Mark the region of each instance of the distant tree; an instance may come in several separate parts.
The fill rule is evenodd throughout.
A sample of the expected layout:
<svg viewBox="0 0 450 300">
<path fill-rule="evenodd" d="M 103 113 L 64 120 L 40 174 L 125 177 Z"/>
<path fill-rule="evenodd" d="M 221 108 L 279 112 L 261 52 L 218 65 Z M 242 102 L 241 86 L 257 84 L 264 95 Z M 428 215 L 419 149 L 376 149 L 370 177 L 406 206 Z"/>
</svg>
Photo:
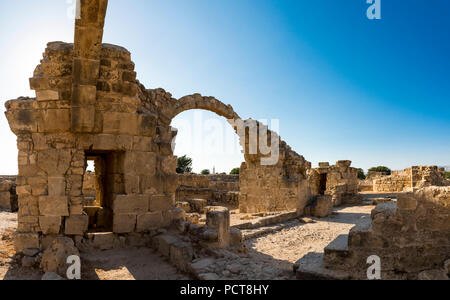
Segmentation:
<svg viewBox="0 0 450 300">
<path fill-rule="evenodd" d="M 179 158 L 178 159 L 176 172 L 179 174 L 187 174 L 192 173 L 192 159 L 185 155 Z"/>
<path fill-rule="evenodd" d="M 445 175 L 446 178 L 449 179 L 450 179 L 450 172 L 446 172 Z"/>
<path fill-rule="evenodd" d="M 387 175 L 391 175 L 392 170 L 387 167 L 383 166 L 377 166 L 379 167 L 374 167 L 370 169 L 369 168 L 369 172 L 381 172 L 386 174 Z"/>
<path fill-rule="evenodd" d="M 366 178 L 366 176 L 363 169 L 359 168 L 361 169 L 358 169 L 358 179 L 363 180 L 367 179 Z"/>
<path fill-rule="evenodd" d="M 230 175 L 239 175 L 240 171 L 240 168 L 235 168 L 231 170 Z"/>
<path fill-rule="evenodd" d="M 201 175 L 210 175 L 211 174 L 210 170 L 206 169 L 205 169 L 201 171 Z"/>
</svg>

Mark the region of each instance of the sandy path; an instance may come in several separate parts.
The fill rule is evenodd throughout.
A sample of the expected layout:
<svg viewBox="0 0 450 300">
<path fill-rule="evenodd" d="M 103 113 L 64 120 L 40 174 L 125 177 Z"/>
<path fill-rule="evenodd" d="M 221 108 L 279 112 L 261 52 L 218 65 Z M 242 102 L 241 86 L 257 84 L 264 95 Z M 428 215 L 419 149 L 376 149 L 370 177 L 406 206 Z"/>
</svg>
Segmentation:
<svg viewBox="0 0 450 300">
<path fill-rule="evenodd" d="M 335 214 L 329 217 L 321 219 L 317 222 L 312 224 L 302 224 L 293 221 L 292 225 L 278 232 L 254 239 L 246 242 L 247 246 L 251 251 L 250 255 L 256 259 L 262 256 L 270 256 L 278 260 L 289 262 L 289 268 L 302 257 L 310 252 L 323 253 L 325 247 L 341 234 L 348 234 L 351 228 L 363 218 L 369 218 L 371 211 L 376 207 L 372 206 L 355 206 L 335 209 Z"/>
</svg>

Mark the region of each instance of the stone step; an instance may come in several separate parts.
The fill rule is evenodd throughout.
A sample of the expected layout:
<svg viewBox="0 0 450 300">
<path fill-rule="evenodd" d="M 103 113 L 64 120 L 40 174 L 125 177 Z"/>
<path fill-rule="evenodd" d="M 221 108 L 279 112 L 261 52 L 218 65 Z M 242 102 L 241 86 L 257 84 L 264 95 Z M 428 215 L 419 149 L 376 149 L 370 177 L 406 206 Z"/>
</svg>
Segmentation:
<svg viewBox="0 0 450 300">
<path fill-rule="evenodd" d="M 360 247 L 364 246 L 365 241 L 369 240 L 371 229 L 371 220 L 370 218 L 366 218 L 361 220 L 361 222 L 356 225 L 350 230 L 348 238 L 348 246 L 349 248 L 356 247 Z"/>
<path fill-rule="evenodd" d="M 334 268 L 343 265 L 350 256 L 351 255 L 348 246 L 348 241 L 349 235 L 340 235 L 324 249 L 324 253 L 323 262 L 325 267 Z"/>
<path fill-rule="evenodd" d="M 294 264 L 294 271 L 298 280 L 351 280 L 352 278 L 349 273 L 342 271 L 338 270 L 334 270 L 326 268 L 323 263 L 323 254 L 319 253 L 309 253 L 302 258 Z"/>
</svg>

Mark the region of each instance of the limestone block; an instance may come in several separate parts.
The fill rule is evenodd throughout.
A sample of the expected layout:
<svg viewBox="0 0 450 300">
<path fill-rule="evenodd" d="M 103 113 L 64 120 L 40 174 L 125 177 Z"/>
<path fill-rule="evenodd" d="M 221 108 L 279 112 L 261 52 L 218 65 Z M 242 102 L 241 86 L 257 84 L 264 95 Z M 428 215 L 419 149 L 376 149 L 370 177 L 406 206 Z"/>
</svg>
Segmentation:
<svg viewBox="0 0 450 300">
<path fill-rule="evenodd" d="M 397 204 L 398 210 L 405 211 L 412 211 L 416 210 L 418 203 L 417 199 L 411 194 L 406 194 L 404 195 L 399 195 L 398 198 Z"/>
<path fill-rule="evenodd" d="M 166 211 L 168 210 L 175 205 L 175 201 L 174 201 L 172 196 L 164 195 L 155 195 L 150 197 L 149 204 L 149 209 L 151 212 Z"/>
<path fill-rule="evenodd" d="M 10 192 L 0 192 L 0 209 L 11 210 L 11 196 Z"/>
<path fill-rule="evenodd" d="M 176 237 L 169 235 L 160 235 L 156 237 L 154 242 L 158 252 L 167 257 L 171 257 L 170 256 L 171 245 L 175 244 L 179 241 Z"/>
<path fill-rule="evenodd" d="M 94 149 L 103 150 L 115 150 L 117 146 L 116 140 L 116 136 L 115 135 L 107 134 L 98 134 L 100 135 L 96 135 L 95 139 L 92 140 L 93 146 Z"/>
<path fill-rule="evenodd" d="M 74 86 L 73 89 L 73 95 L 71 104 L 76 107 L 81 107 L 87 105 L 95 105 L 96 101 L 96 99 L 97 89 L 95 85 L 80 85 L 78 86 Z"/>
<path fill-rule="evenodd" d="M 152 139 L 151 137 L 139 136 L 135 136 L 133 139 L 133 150 L 136 151 L 150 152 L 151 151 L 152 143 Z"/>
<path fill-rule="evenodd" d="M 126 174 L 124 177 L 125 185 L 125 193 L 128 195 L 135 194 L 139 194 L 140 190 L 140 177 L 136 175 L 130 175 Z"/>
<path fill-rule="evenodd" d="M 319 196 L 316 198 L 317 204 L 313 207 L 311 211 L 312 215 L 319 218 L 323 218 L 328 216 L 332 214 L 334 205 L 333 202 L 332 198 L 329 194 L 324 196 Z"/>
<path fill-rule="evenodd" d="M 170 259 L 171 263 L 175 265 L 178 269 L 185 272 L 188 270 L 188 266 L 192 261 L 194 257 L 194 251 L 192 247 L 186 243 L 181 241 L 176 241 L 170 245 Z"/>
<path fill-rule="evenodd" d="M 49 101 L 58 100 L 60 99 L 59 94 L 59 92 L 54 90 L 37 90 L 36 93 L 36 100 L 39 101 Z"/>
<path fill-rule="evenodd" d="M 38 154 L 38 160 L 37 162 L 39 167 L 43 170 L 51 177 L 59 177 L 67 172 L 69 168 L 71 160 L 72 159 L 70 150 L 58 149 L 49 149 L 51 150 L 40 151 Z"/>
<path fill-rule="evenodd" d="M 61 221 L 62 218 L 58 216 L 54 217 L 55 216 L 40 216 L 39 219 L 39 223 L 41 231 L 44 235 L 55 235 L 59 234 L 61 226 L 62 220 Z"/>
<path fill-rule="evenodd" d="M 88 26 L 92 27 L 103 28 L 104 24 L 104 19 L 105 19 L 108 1 L 106 0 L 97 0 L 93 1 L 82 1 L 80 8 L 80 18 L 76 20 L 76 26 Z"/>
<path fill-rule="evenodd" d="M 17 135 L 24 133 L 36 133 L 38 130 L 38 121 L 41 117 L 39 112 L 31 110 L 20 110 L 14 111 L 8 110 L 6 113 L 7 120 L 8 119 L 11 130 Z"/>
<path fill-rule="evenodd" d="M 99 42 L 100 44 L 102 39 L 103 33 L 102 27 L 93 27 L 77 26 L 77 30 L 75 31 L 75 35 L 74 42 L 75 40 L 74 51 L 74 56 L 81 57 L 93 60 L 97 60 L 100 56 L 101 51 L 101 47 L 99 47 Z"/>
<path fill-rule="evenodd" d="M 139 135 L 138 128 L 138 118 L 137 114 L 133 113 L 106 112 L 103 115 L 103 133 L 108 134 L 114 134 L 121 135 L 119 134 L 134 135 Z"/>
<path fill-rule="evenodd" d="M 92 245 L 95 249 L 104 250 L 109 250 L 114 248 L 115 242 L 115 237 L 114 233 L 92 233 L 87 235 L 88 239 L 92 241 Z"/>
<path fill-rule="evenodd" d="M 41 117 L 38 128 L 39 132 L 52 133 L 59 133 L 66 132 L 70 131 L 71 126 L 70 119 L 70 109 L 45 109 L 41 111 Z"/>
<path fill-rule="evenodd" d="M 207 227 L 217 231 L 218 235 L 218 239 L 217 246 L 219 248 L 225 248 L 229 246 L 230 242 L 230 213 L 228 209 L 224 207 L 208 207 L 206 217 L 207 218 L 206 225 Z"/>
<path fill-rule="evenodd" d="M 95 119 L 96 113 L 94 105 L 87 105 L 82 107 L 72 107 L 71 114 L 71 127 L 72 131 L 77 132 L 81 132 L 85 133 L 92 132 L 95 126 Z"/>
<path fill-rule="evenodd" d="M 163 157 L 161 164 L 161 171 L 165 174 L 174 174 L 176 173 L 177 163 L 177 157 L 173 156 Z"/>
<path fill-rule="evenodd" d="M 155 212 L 153 213 L 147 213 L 140 215 L 138 215 L 137 220 L 137 227 L 136 231 L 139 232 L 147 232 L 153 229 L 156 229 L 162 227 L 163 219 L 162 213 L 160 212 Z"/>
<path fill-rule="evenodd" d="M 41 215 L 44 216 L 69 216 L 68 197 L 41 196 L 40 198 L 39 196 L 39 210 Z"/>
<path fill-rule="evenodd" d="M 115 214 L 142 214 L 148 212 L 149 208 L 149 201 L 150 195 L 116 195 L 113 204 L 113 210 Z"/>
<path fill-rule="evenodd" d="M 20 196 L 28 196 L 32 194 L 32 190 L 30 185 L 25 185 L 27 186 L 17 186 L 16 191 L 17 195 Z"/>
<path fill-rule="evenodd" d="M 114 214 L 113 223 L 113 232 L 116 233 L 129 233 L 134 232 L 136 225 L 137 219 L 137 215 L 135 214 Z"/>
<path fill-rule="evenodd" d="M 89 218 L 87 215 L 71 215 L 70 217 L 66 218 L 65 225 L 65 234 L 68 235 L 82 235 L 88 230 Z"/>
<path fill-rule="evenodd" d="M 14 239 L 15 247 L 16 251 L 20 253 L 24 251 L 26 249 L 36 249 L 40 248 L 39 238 L 39 234 L 35 233 L 17 233 L 14 235 Z"/>
<path fill-rule="evenodd" d="M 41 265 L 40 265 L 44 272 L 54 272 L 62 276 L 66 276 L 68 266 L 67 263 L 67 258 L 73 255 L 80 256 L 78 249 L 76 248 L 72 239 L 65 237 L 59 237 L 54 239 L 50 247 L 46 250 L 45 250 L 42 258 Z"/>
<path fill-rule="evenodd" d="M 207 200 L 203 199 L 187 199 L 186 202 L 188 202 L 190 204 L 192 213 L 193 212 L 196 212 L 202 214 L 203 214 L 206 212 Z"/>
<path fill-rule="evenodd" d="M 151 176 L 155 174 L 156 170 L 156 153 L 148 152 L 126 152 L 124 159 L 124 167 L 125 173 L 129 174 L 133 173 L 137 175 L 147 176 Z"/>
<path fill-rule="evenodd" d="M 242 233 L 239 229 L 235 228 L 230 228 L 230 245 L 233 246 L 237 246 L 241 245 L 243 241 L 243 237 Z"/>
<path fill-rule="evenodd" d="M 99 74 L 100 68 L 100 60 L 92 60 L 80 58 L 74 58 L 73 65 L 73 81 L 79 85 L 91 85 L 96 86 Z M 76 31 L 79 32 L 79 30 Z"/>
</svg>

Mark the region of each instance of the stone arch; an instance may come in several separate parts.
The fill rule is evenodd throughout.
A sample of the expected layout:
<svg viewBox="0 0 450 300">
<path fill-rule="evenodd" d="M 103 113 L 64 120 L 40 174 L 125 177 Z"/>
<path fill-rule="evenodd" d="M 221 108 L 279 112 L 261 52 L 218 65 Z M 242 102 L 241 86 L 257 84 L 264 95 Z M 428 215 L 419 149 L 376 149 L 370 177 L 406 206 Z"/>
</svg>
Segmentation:
<svg viewBox="0 0 450 300">
<path fill-rule="evenodd" d="M 196 109 L 201 109 L 210 111 L 215 113 L 229 120 L 235 120 L 240 119 L 239 115 L 236 113 L 231 105 L 226 105 L 220 101 L 213 97 L 205 96 L 198 94 L 191 95 L 185 96 L 176 101 L 174 106 L 172 110 L 171 119 L 172 119 L 181 113 L 185 111 Z"/>
</svg>

